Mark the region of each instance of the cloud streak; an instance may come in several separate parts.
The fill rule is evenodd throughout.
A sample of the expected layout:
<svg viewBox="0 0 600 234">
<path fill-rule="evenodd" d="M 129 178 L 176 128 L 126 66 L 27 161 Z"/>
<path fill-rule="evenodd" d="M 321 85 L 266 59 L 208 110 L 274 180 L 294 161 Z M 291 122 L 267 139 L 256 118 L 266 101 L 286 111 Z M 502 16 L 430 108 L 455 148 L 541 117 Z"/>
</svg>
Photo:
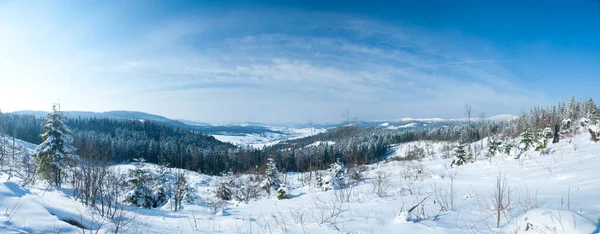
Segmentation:
<svg viewBox="0 0 600 234">
<path fill-rule="evenodd" d="M 461 107 L 467 102 L 472 103 L 475 110 L 490 114 L 515 113 L 546 98 L 543 93 L 520 88 L 517 76 L 503 65 L 513 63 L 480 39 L 452 33 L 432 31 L 410 25 L 394 25 L 353 15 L 292 11 L 288 14 L 265 12 L 264 20 L 253 19 L 253 27 L 242 27 L 254 14 L 243 10 L 236 10 L 225 20 L 215 13 L 205 12 L 199 16 L 170 17 L 158 24 L 133 31 L 122 40 L 108 38 L 112 43 L 95 46 L 80 41 L 81 35 L 67 36 L 67 43 L 57 43 L 58 53 L 53 50 L 27 50 L 28 46 L 45 40 L 22 42 L 16 49 L 0 48 L 8 53 L 11 67 L 19 67 L 21 71 L 0 71 L 0 79 L 11 82 L 23 92 L 32 93 L 32 97 L 18 104 L 0 103 L 15 109 L 37 109 L 50 103 L 42 98 L 61 99 L 65 107 L 83 110 L 95 110 L 128 109 L 152 112 L 170 117 L 206 121 L 258 121 L 269 122 L 338 121 L 340 111 L 348 106 L 359 119 L 389 119 L 405 117 L 456 117 L 462 114 Z M 38 33 L 0 27 L 1 31 L 14 33 L 21 39 Z M 71 31 L 57 27 L 58 31 L 43 33 L 52 36 L 48 41 L 60 41 L 58 36 Z M 24 88 L 25 83 L 17 81 L 26 76 L 31 79 L 30 88 Z M 30 21 L 26 28 L 34 28 L 40 21 Z M 446 35 L 453 37 L 452 41 L 439 40 Z M 474 47 L 486 48 L 486 52 L 481 52 Z M 8 63 L 2 62 L 0 67 L 6 67 Z M 27 72 L 22 72 L 28 68 L 36 68 Z M 85 21 L 78 28 L 86 27 Z"/>
</svg>

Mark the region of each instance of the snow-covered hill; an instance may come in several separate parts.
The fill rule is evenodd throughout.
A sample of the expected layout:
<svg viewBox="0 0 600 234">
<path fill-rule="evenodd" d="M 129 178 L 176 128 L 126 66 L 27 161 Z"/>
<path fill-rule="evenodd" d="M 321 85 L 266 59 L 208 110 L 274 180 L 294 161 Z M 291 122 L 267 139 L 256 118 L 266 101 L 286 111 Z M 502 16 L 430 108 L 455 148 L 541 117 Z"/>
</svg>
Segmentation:
<svg viewBox="0 0 600 234">
<path fill-rule="evenodd" d="M 219 134 L 211 135 L 220 141 L 231 143 L 235 145 L 244 147 L 249 146 L 255 148 L 260 149 L 266 146 L 270 146 L 278 143 L 285 140 L 290 140 L 302 138 L 313 135 L 321 133 L 327 132 L 327 129 L 323 128 L 319 129 L 311 128 L 303 128 L 281 127 L 269 127 L 275 132 L 258 133 L 250 134 L 237 134 L 233 135 Z"/>
<path fill-rule="evenodd" d="M 346 189 L 323 191 L 316 188 L 308 173 L 290 173 L 281 176 L 291 195 L 291 199 L 279 200 L 274 195 L 245 202 L 230 201 L 216 213 L 211 207 L 215 187 L 220 178 L 187 171 L 187 175 L 199 198 L 194 204 L 186 204 L 183 210 L 173 212 L 168 208 L 146 209 L 127 206 L 124 218 L 131 221 L 124 230 L 129 233 L 381 233 L 597 233 L 600 227 L 600 203 L 598 199 L 600 179 L 597 172 L 600 167 L 600 144 L 591 141 L 588 133 L 582 133 L 550 145 L 551 153 L 545 156 L 533 151 L 524 152 L 519 159 L 506 155 L 501 155 L 453 168 L 449 166 L 451 159 L 444 158 L 447 142 L 416 142 L 397 145 L 391 149 L 388 161 L 366 166 L 363 180 Z M 61 190 L 49 189 L 40 181 L 32 185 L 21 186 L 22 179 L 16 176 L 9 177 L 9 164 L 4 164 L 0 173 L 0 208 L 4 213 L 0 218 L 0 233 L 77 233 L 83 231 L 79 226 L 89 229 L 99 229 L 101 233 L 114 231 L 115 226 L 112 220 L 101 218 L 88 208 L 72 198 L 72 192 L 68 187 Z M 500 228 L 495 228 L 498 222 L 494 202 L 494 193 L 499 175 L 506 180 L 506 206 L 500 213 Z M 422 161 L 396 161 L 416 146 L 427 150 Z M 17 142 L 20 158 L 34 147 L 23 142 Z M 117 165 L 112 168 L 126 173 L 133 165 Z M 151 170 L 159 170 L 153 165 L 146 165 Z M 454 191 L 454 200 L 449 196 Z"/>
</svg>

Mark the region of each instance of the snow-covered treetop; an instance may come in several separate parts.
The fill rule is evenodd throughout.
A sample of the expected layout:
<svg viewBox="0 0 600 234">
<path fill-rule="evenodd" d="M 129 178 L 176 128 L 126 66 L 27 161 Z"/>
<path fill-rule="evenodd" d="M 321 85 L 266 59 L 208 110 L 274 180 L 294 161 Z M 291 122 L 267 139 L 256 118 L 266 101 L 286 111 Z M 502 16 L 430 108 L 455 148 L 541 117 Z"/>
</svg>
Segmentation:
<svg viewBox="0 0 600 234">
<path fill-rule="evenodd" d="M 63 157 L 66 155 L 71 154 L 76 150 L 72 145 L 73 143 L 73 139 L 71 135 L 71 131 L 65 126 L 64 121 L 64 117 L 61 112 L 57 110 L 55 106 L 53 106 L 53 110 L 50 112 L 48 114 L 43 127 L 45 131 L 41 136 L 43 141 L 35 150 L 36 154 L 52 153 L 51 154 Z"/>
</svg>

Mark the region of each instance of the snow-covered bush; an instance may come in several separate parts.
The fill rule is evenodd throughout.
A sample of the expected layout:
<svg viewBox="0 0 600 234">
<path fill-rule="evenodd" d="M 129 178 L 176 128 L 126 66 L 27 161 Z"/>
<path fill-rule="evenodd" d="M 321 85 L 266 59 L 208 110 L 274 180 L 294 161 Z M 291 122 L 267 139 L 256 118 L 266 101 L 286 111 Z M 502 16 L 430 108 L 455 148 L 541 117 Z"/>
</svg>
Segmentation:
<svg viewBox="0 0 600 234">
<path fill-rule="evenodd" d="M 570 119 L 563 119 L 561 123 L 561 129 L 567 130 L 571 128 L 571 126 L 572 120 Z"/>
<path fill-rule="evenodd" d="M 424 158 L 426 154 L 424 149 L 418 146 L 414 145 L 413 146 L 409 146 L 409 148 L 406 152 L 404 159 L 405 160 L 420 160 Z"/>
<path fill-rule="evenodd" d="M 347 181 L 346 177 L 347 173 L 347 171 L 343 164 L 339 163 L 341 162 L 337 162 L 332 164 L 331 164 L 329 170 L 328 168 L 327 173 L 322 179 L 321 189 L 327 191 L 327 190 L 336 189 L 341 189 L 346 187 Z"/>
<path fill-rule="evenodd" d="M 288 191 L 286 187 L 285 186 L 281 186 L 277 191 L 278 194 L 277 197 L 280 201 L 281 200 L 288 199 L 290 196 Z"/>
<path fill-rule="evenodd" d="M 597 125 L 593 125 L 588 127 L 588 130 L 591 136 L 591 140 L 595 142 L 598 142 L 600 139 L 600 126 Z"/>
<path fill-rule="evenodd" d="M 348 176 L 352 182 L 357 183 L 363 180 L 363 173 L 366 169 L 365 166 L 357 166 L 350 168 L 348 171 Z"/>
<path fill-rule="evenodd" d="M 223 174 L 218 183 L 217 188 L 215 194 L 215 196 L 222 200 L 223 200 L 227 201 L 232 200 L 233 196 L 232 186 L 232 180 L 231 173 L 227 173 L 229 174 Z"/>
<path fill-rule="evenodd" d="M 261 181 L 262 181 L 261 176 L 257 175 L 250 175 L 246 177 L 241 177 L 235 180 L 236 185 L 239 189 L 234 192 L 237 199 L 243 201 L 247 201 L 260 198 L 262 196 Z"/>
<path fill-rule="evenodd" d="M 211 212 L 215 214 L 222 211 L 227 208 L 227 202 L 217 197 L 212 197 L 211 199 L 207 201 L 207 203 L 209 207 Z"/>
<path fill-rule="evenodd" d="M 586 118 L 581 118 L 580 120 L 579 118 L 579 122 L 578 120 L 580 126 L 583 127 L 589 126 L 591 123 L 590 119 Z"/>
<path fill-rule="evenodd" d="M 169 177 L 172 175 L 167 171 L 165 167 L 160 167 L 157 175 L 153 175 L 150 171 L 151 178 L 153 178 L 152 193 L 153 204 L 152 205 L 153 208 L 161 207 L 165 205 L 169 202 L 169 199 L 173 197 L 173 193 L 174 189 Z"/>
<path fill-rule="evenodd" d="M 553 132 L 551 128 L 550 127 L 546 127 L 546 129 L 545 127 L 542 133 L 543 137 L 547 139 L 552 139 L 553 137 Z"/>
<path fill-rule="evenodd" d="M 154 170 L 144 167 L 144 160 L 136 159 L 137 162 L 134 169 L 129 169 L 129 176 L 127 183 L 131 190 L 125 195 L 125 202 L 132 204 L 139 207 L 148 208 L 156 208 L 165 206 L 170 204 L 175 211 L 181 209 L 184 201 L 189 204 L 194 202 L 197 198 L 193 188 L 188 185 L 187 179 L 183 172 L 176 173 L 172 173 L 171 170 L 161 166 L 158 170 Z"/>
<path fill-rule="evenodd" d="M 152 208 L 154 204 L 154 200 L 152 186 L 153 176 L 150 171 L 143 168 L 143 161 L 139 161 L 136 165 L 136 168 L 129 170 L 129 178 L 128 182 L 130 186 L 131 190 L 126 197 L 126 202 L 134 205 L 140 207 L 148 208 Z"/>
</svg>

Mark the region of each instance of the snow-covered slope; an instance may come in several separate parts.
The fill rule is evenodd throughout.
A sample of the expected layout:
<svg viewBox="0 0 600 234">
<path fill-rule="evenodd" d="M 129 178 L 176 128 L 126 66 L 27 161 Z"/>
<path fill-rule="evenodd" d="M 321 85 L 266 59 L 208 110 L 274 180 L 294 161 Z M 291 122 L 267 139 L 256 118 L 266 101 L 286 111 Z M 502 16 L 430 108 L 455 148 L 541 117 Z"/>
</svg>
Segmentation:
<svg viewBox="0 0 600 234">
<path fill-rule="evenodd" d="M 319 129 L 311 128 L 303 128 L 281 127 L 270 127 L 274 132 L 257 133 L 251 134 L 242 134 L 228 135 L 216 134 L 211 136 L 215 137 L 219 141 L 231 143 L 235 145 L 244 147 L 248 146 L 259 149 L 264 147 L 273 145 L 278 143 L 284 140 L 289 140 L 301 138 L 317 134 L 326 132 L 328 130 L 323 128 Z"/>
<path fill-rule="evenodd" d="M 584 133 L 563 140 L 559 143 L 550 145 L 552 153 L 544 156 L 532 151 L 525 153 L 517 160 L 514 156 L 502 155 L 453 168 L 449 167 L 450 159 L 444 159 L 444 149 L 447 143 L 431 142 L 419 142 L 397 145 L 390 151 L 390 162 L 368 165 L 364 174 L 364 179 L 350 189 L 321 191 L 307 181 L 308 173 L 289 173 L 281 178 L 287 185 L 292 198 L 285 200 L 278 200 L 275 195 L 247 202 L 228 202 L 226 208 L 215 213 L 206 201 L 210 201 L 214 193 L 214 186 L 219 177 L 208 176 L 192 172 L 185 172 L 201 199 L 179 211 L 172 211 L 167 208 L 145 209 L 128 206 L 127 218 L 132 221 L 127 233 L 387 233 L 597 233 L 600 227 L 600 203 L 598 197 L 600 193 L 598 170 L 600 166 L 600 144 L 591 141 L 588 133 Z M 5 164 L 0 173 L 0 211 L 5 212 L 0 218 L 0 233 L 77 233 L 81 231 L 74 223 L 90 229 L 99 229 L 101 233 L 113 231 L 114 227 L 111 222 L 97 217 L 78 201 L 73 200 L 69 189 L 49 190 L 40 182 L 31 186 L 21 187 L 19 178 L 14 177 L 8 182 L 8 168 Z M 500 218 L 500 228 L 496 228 L 497 220 L 493 206 L 494 190 L 498 174 L 506 177 L 510 200 Z M 413 146 L 431 149 L 423 160 L 411 162 L 391 160 L 402 157 Z M 379 178 L 386 178 L 386 186 L 379 195 L 375 185 Z M 453 209 L 449 205 L 449 195 L 451 184 L 455 193 Z M 126 172 L 132 165 L 118 165 L 113 168 Z M 421 201 L 421 205 L 407 213 Z"/>
</svg>

